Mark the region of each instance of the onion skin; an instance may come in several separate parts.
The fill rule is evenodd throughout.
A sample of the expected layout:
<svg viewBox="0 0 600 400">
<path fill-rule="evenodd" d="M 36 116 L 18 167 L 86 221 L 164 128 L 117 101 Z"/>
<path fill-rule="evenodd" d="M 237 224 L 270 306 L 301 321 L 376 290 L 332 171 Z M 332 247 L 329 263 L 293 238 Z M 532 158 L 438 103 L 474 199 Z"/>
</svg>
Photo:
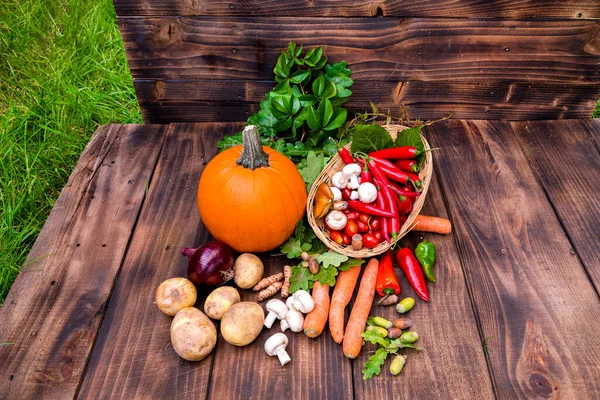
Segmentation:
<svg viewBox="0 0 600 400">
<path fill-rule="evenodd" d="M 234 259 L 230 248 L 224 243 L 217 240 L 212 242 L 208 242 L 196 249 L 192 248 L 182 248 L 181 253 L 189 258 L 188 265 L 188 278 L 194 285 L 204 287 L 213 287 L 218 286 L 232 279 Z"/>
</svg>

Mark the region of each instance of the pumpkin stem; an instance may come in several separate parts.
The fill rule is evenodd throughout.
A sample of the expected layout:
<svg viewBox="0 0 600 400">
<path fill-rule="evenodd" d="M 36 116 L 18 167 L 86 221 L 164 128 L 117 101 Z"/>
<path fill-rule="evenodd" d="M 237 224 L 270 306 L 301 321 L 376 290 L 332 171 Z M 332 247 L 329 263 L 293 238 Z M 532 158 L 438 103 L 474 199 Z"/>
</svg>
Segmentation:
<svg viewBox="0 0 600 400">
<path fill-rule="evenodd" d="M 262 167 L 269 166 L 269 155 L 263 150 L 261 141 L 257 127 L 253 125 L 249 125 L 244 128 L 243 135 L 243 146 L 241 155 L 237 161 L 237 165 L 241 165 L 246 168 L 250 168 L 252 170 Z"/>
</svg>

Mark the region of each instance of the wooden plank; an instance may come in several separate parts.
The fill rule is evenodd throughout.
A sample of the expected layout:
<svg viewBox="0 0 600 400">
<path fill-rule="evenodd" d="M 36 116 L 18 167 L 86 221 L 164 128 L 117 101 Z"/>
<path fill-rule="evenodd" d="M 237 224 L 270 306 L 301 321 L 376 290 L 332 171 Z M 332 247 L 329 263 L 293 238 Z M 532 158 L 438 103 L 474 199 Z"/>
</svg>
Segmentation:
<svg viewBox="0 0 600 400">
<path fill-rule="evenodd" d="M 436 172 L 440 178 L 454 226 L 461 259 L 486 345 L 496 393 L 499 398 L 543 397 L 594 398 L 600 391 L 600 371 L 597 364 L 600 354 L 600 338 L 596 333 L 600 327 L 600 322 L 592 317 L 600 312 L 598 297 L 579 261 L 571 252 L 571 246 L 513 134 L 509 123 L 496 121 L 451 121 L 434 125 L 427 131 L 432 145 L 442 149 L 436 153 Z"/>
<path fill-rule="evenodd" d="M 399 82 L 357 80 L 352 88 L 353 94 L 346 106 L 350 110 L 362 112 L 370 109 L 370 102 L 374 102 L 382 110 L 389 110 L 398 115 L 402 112 L 402 105 L 408 108 L 409 118 L 427 120 L 439 119 L 450 112 L 454 118 L 469 119 L 493 119 L 516 120 L 577 118 L 589 118 L 596 106 L 600 84 L 555 83 L 539 82 L 510 82 L 502 81 L 469 83 L 459 82 L 425 82 L 421 81 Z M 134 84 L 146 122 L 157 123 L 203 121 L 244 121 L 257 109 L 257 105 L 275 85 L 273 81 L 218 80 L 157 80 L 135 79 Z"/>
<path fill-rule="evenodd" d="M 260 0 L 229 1 L 201 0 L 189 1 L 179 0 L 166 2 L 157 0 L 114 0 L 118 16 L 186 15 L 223 16 L 275 16 L 346 17 L 385 16 L 408 17 L 448 17 L 471 18 L 561 18 L 573 19 L 586 18 L 600 18 L 600 4 L 591 0 L 564 1 L 556 0 L 546 0 L 542 2 L 531 0 L 496 1 L 446 0 L 426 0 L 422 1 L 406 0 L 380 0 L 372 2 L 361 0 L 296 0 L 292 1 Z"/>
<path fill-rule="evenodd" d="M 332 60 L 348 60 L 355 80 L 485 82 L 494 80 L 540 82 L 579 83 L 600 83 L 600 25 L 592 21 L 505 21 L 442 19 L 354 18 L 316 18 L 299 17 L 245 18 L 182 17 L 142 18 L 119 18 L 119 23 L 133 78 L 156 79 L 272 79 L 272 69 L 281 50 L 292 40 L 307 46 L 323 45 L 326 54 Z"/>
<path fill-rule="evenodd" d="M 129 250 L 125 258 L 121 274 L 108 308 L 104 324 L 93 352 L 79 394 L 81 398 L 173 398 L 202 398 L 206 396 L 212 362 L 212 354 L 200 362 L 192 363 L 180 359 L 171 347 L 169 330 L 172 318 L 161 313 L 153 302 L 156 288 L 162 281 L 172 277 L 187 276 L 187 259 L 179 253 L 181 247 L 204 243 L 208 238 L 208 232 L 202 227 L 197 207 L 197 183 L 204 166 L 217 152 L 216 144 L 222 134 L 234 132 L 238 127 L 227 124 L 188 124 L 170 126 Z"/>
<path fill-rule="evenodd" d="M 596 290 L 600 293 L 600 201 L 600 154 L 588 135 L 588 132 L 600 132 L 600 120 L 581 120 L 577 121 L 546 121 L 514 123 L 512 126 L 531 165 L 561 221 L 573 245 L 595 286 Z"/>
<path fill-rule="evenodd" d="M 27 398 L 62 399 L 74 396 L 102 321 L 107 303 L 132 231 L 144 198 L 146 184 L 151 176 L 165 132 L 161 126 L 110 125 L 99 128 L 86 148 L 54 207 L 0 311 L 0 342 L 10 342 L 15 344 L 0 346 L 0 393 L 9 397 Z"/>
<path fill-rule="evenodd" d="M 269 330 L 264 329 L 252 345 L 242 348 L 235 347 L 228 344 L 220 336 L 215 355 L 209 398 L 217 400 L 235 398 L 264 399 L 268 398 L 279 399 L 285 398 L 298 399 L 346 399 L 353 397 L 351 361 L 344 357 L 340 346 L 333 341 L 326 326 L 323 334 L 316 339 L 311 339 L 302 333 L 285 332 L 290 342 L 287 349 L 292 361 L 283 368 L 276 359 L 269 358 L 264 350 L 264 344 L 271 335 L 281 331 L 278 322 Z M 270 274 L 283 271 L 287 258 L 264 255 L 263 259 L 266 270 Z M 240 291 L 243 300 L 256 301 L 257 294 L 250 291 Z"/>
<path fill-rule="evenodd" d="M 409 399 L 421 398 L 426 399 L 438 398 L 459 399 L 473 398 L 475 392 L 478 399 L 489 399 L 494 397 L 492 386 L 482 345 L 453 235 L 442 236 L 433 234 L 412 233 L 401 241 L 402 246 L 414 247 L 423 238 L 434 242 L 437 248 L 438 258 L 435 268 L 437 283 L 428 285 L 431 301 L 427 303 L 421 301 L 407 282 L 399 268 L 395 268 L 401 283 L 401 298 L 409 296 L 417 299 L 417 305 L 406 316 L 412 319 L 414 331 L 418 332 L 420 336 L 418 343 L 425 350 L 421 352 L 410 350 L 401 352 L 409 357 L 401 376 L 393 376 L 388 372 L 391 359 L 387 361 L 380 375 L 368 381 L 363 380 L 361 370 L 375 346 L 365 345 L 359 357 L 353 364 L 354 387 L 357 398 L 364 399 L 402 398 Z M 423 215 L 432 215 L 447 217 L 446 211 L 438 181 L 434 178 L 423 209 Z M 380 315 L 392 320 L 400 316 L 393 307 L 374 306 L 370 315 Z"/>
</svg>

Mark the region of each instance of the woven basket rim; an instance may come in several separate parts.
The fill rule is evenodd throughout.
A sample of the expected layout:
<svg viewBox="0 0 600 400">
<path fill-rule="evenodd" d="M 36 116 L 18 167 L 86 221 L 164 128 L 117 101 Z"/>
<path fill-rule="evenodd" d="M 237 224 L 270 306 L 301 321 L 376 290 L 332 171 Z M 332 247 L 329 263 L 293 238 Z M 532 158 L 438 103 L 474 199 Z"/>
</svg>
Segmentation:
<svg viewBox="0 0 600 400">
<path fill-rule="evenodd" d="M 329 183 L 333 174 L 342 169 L 344 164 L 339 155 L 337 153 L 328 163 L 319 175 L 313 184 L 309 193 L 306 206 L 306 211 L 309 223 L 315 233 L 324 244 L 330 249 L 344 255 L 355 258 L 366 258 L 375 256 L 383 253 L 392 247 L 394 243 L 389 243 L 385 241 L 370 249 L 364 248 L 360 250 L 354 250 L 349 246 L 343 246 L 336 243 L 331 240 L 327 231 L 324 230 L 322 219 L 316 221 L 313 215 L 313 207 L 314 199 L 318 186 L 323 182 Z M 421 170 L 419 173 L 423 186 L 421 194 L 413 205 L 413 209 L 399 232 L 398 239 L 404 237 L 413 227 L 414 221 L 422 209 L 424 201 L 430 185 L 433 171 L 433 158 L 430 152 L 426 152 L 425 159 Z M 391 124 L 389 125 L 382 125 L 390 134 L 394 140 L 399 132 L 409 128 L 403 125 Z M 421 134 L 425 150 L 429 150 L 430 146 L 425 137 Z M 351 142 L 344 146 L 350 150 Z"/>
</svg>

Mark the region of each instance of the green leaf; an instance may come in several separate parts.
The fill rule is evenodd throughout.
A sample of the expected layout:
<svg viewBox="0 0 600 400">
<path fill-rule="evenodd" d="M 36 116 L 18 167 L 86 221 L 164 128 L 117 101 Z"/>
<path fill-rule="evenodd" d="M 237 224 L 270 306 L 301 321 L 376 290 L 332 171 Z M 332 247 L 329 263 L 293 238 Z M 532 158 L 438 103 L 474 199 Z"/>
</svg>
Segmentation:
<svg viewBox="0 0 600 400">
<path fill-rule="evenodd" d="M 316 110 L 311 106 L 305 108 L 306 111 L 307 109 L 307 122 L 310 129 L 316 130 L 320 128 L 321 127 L 320 123 L 320 119 L 318 114 Z"/>
<path fill-rule="evenodd" d="M 271 103 L 276 110 L 286 115 L 289 111 L 290 107 L 290 97 L 288 96 L 282 95 L 284 96 L 276 96 L 272 98 Z"/>
<path fill-rule="evenodd" d="M 330 81 L 326 80 L 325 81 L 325 87 L 320 97 L 328 99 L 335 96 L 336 94 L 336 88 Z"/>
<path fill-rule="evenodd" d="M 289 116 L 285 119 L 284 120 L 280 120 L 276 125 L 275 123 L 274 127 L 278 132 L 287 131 L 291 126 L 293 121 L 291 116 Z"/>
<path fill-rule="evenodd" d="M 338 151 L 338 146 L 336 141 L 335 141 L 331 138 L 327 138 L 323 144 L 322 147 L 323 151 L 328 155 L 332 157 L 336 155 Z"/>
<path fill-rule="evenodd" d="M 315 70 L 320 70 L 324 67 L 327 62 L 327 58 L 323 57 L 317 63 L 316 61 L 315 65 L 311 68 Z"/>
<path fill-rule="evenodd" d="M 296 97 L 292 97 L 290 107 L 290 114 L 293 115 L 297 114 L 301 107 L 301 104 L 298 98 Z"/>
<path fill-rule="evenodd" d="M 373 316 L 369 316 L 367 320 L 367 325 L 370 326 L 377 326 L 374 321 L 374 317 Z"/>
<path fill-rule="evenodd" d="M 353 258 L 349 258 L 349 259 L 341 264 L 338 268 L 339 271 L 345 271 L 355 266 L 359 266 L 363 264 L 365 260 Z"/>
<path fill-rule="evenodd" d="M 290 81 L 285 80 L 278 84 L 272 91 L 274 93 L 283 95 L 286 94 L 291 94 L 291 88 L 289 82 Z"/>
<path fill-rule="evenodd" d="M 389 339 L 385 337 L 377 330 L 373 329 L 374 330 L 365 330 L 361 335 L 365 341 L 366 341 L 372 344 L 377 344 L 383 347 L 388 347 L 390 344 L 390 339 Z"/>
<path fill-rule="evenodd" d="M 314 151 L 310 151 L 306 157 L 307 163 L 306 167 L 298 169 L 307 186 L 308 191 L 324 167 L 325 165 L 325 158 L 323 154 L 317 155 Z"/>
<path fill-rule="evenodd" d="M 289 259 L 299 258 L 304 250 L 303 250 L 301 241 L 296 239 L 292 237 L 287 240 L 281 247 L 281 253 L 286 254 Z"/>
<path fill-rule="evenodd" d="M 332 130 L 337 129 L 344 125 L 347 119 L 347 110 L 342 108 L 339 108 L 334 111 L 330 121 L 328 124 L 324 129 L 325 130 Z"/>
<path fill-rule="evenodd" d="M 395 147 L 410 146 L 416 147 L 420 151 L 424 151 L 424 144 L 421 137 L 421 127 L 413 127 L 404 130 L 398 133 L 396 140 L 394 144 Z M 417 159 L 418 165 L 421 166 L 425 158 L 425 154 L 421 154 Z"/>
<path fill-rule="evenodd" d="M 375 125 L 360 124 L 355 126 L 355 128 L 351 150 L 353 152 L 360 152 L 367 153 L 391 147 L 394 143 L 389 133 L 382 127 Z"/>
<path fill-rule="evenodd" d="M 402 348 L 409 348 L 421 351 L 423 349 L 411 343 L 405 343 L 400 340 L 400 338 L 396 338 L 398 339 L 391 340 L 389 344 L 386 347 L 388 351 L 391 351 L 396 350 Z"/>
<path fill-rule="evenodd" d="M 317 97 L 313 95 L 309 94 L 307 94 L 299 97 L 299 100 L 302 107 L 312 106 L 317 101 Z"/>
<path fill-rule="evenodd" d="M 293 293 L 299 290 L 309 290 L 309 280 L 314 280 L 313 276 L 307 268 L 300 265 L 301 266 L 296 266 L 291 268 L 292 270 L 292 274 L 290 278 L 290 293 Z"/>
<path fill-rule="evenodd" d="M 295 72 L 290 76 L 290 80 L 293 84 L 294 83 L 298 84 L 305 80 L 309 75 L 309 71 L 307 70 L 299 70 Z"/>
<path fill-rule="evenodd" d="M 324 75 L 319 75 L 319 77 L 314 80 L 312 86 L 313 94 L 317 96 L 321 96 L 322 95 L 325 88 L 325 79 Z"/>
<path fill-rule="evenodd" d="M 291 92 L 292 96 L 297 97 L 295 98 L 299 98 L 303 95 L 302 94 L 298 86 L 294 85 L 293 87 L 292 85 Z"/>
<path fill-rule="evenodd" d="M 336 277 L 338 274 L 338 270 L 335 268 L 320 268 L 318 273 L 314 276 L 315 280 L 317 280 L 322 284 L 326 284 L 332 287 L 335 285 L 336 281 Z"/>
<path fill-rule="evenodd" d="M 325 65 L 326 74 L 326 78 L 336 86 L 336 96 L 340 98 L 346 98 L 351 96 L 352 92 L 348 88 L 353 85 L 353 80 L 349 78 L 351 71 L 347 67 L 347 63 L 344 61 L 336 63 L 333 63 L 333 65 Z"/>
<path fill-rule="evenodd" d="M 320 104 L 318 108 L 319 116 L 321 123 L 321 127 L 322 127 L 326 126 L 329 122 L 332 116 L 333 112 L 333 108 L 331 102 L 327 99 L 323 99 Z"/>
<path fill-rule="evenodd" d="M 381 371 L 381 368 L 387 359 L 388 353 L 385 349 L 380 348 L 374 353 L 364 365 L 364 367 L 362 371 L 364 380 L 369 380 L 375 375 L 379 375 Z"/>
<path fill-rule="evenodd" d="M 316 257 L 317 261 L 321 264 L 323 268 L 327 268 L 331 266 L 338 267 L 344 262 L 348 260 L 348 257 L 333 251 L 329 251 L 324 253 L 320 254 Z"/>
</svg>

